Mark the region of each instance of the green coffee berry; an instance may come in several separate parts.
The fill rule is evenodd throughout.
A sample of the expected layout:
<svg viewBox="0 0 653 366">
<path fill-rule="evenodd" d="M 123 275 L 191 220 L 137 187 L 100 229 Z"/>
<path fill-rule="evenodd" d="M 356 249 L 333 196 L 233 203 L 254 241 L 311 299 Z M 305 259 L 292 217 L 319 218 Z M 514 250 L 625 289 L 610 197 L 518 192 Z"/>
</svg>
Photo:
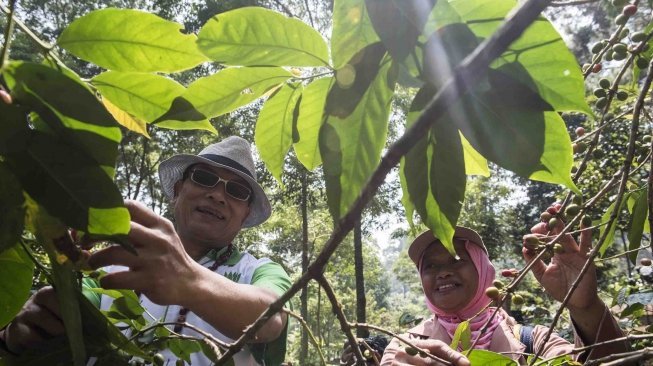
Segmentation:
<svg viewBox="0 0 653 366">
<path fill-rule="evenodd" d="M 499 280 L 494 280 L 493 283 L 494 286 L 499 289 L 502 289 L 504 286 L 503 282 L 502 282 Z"/>
<path fill-rule="evenodd" d="M 642 32 L 636 32 L 631 36 L 631 40 L 634 42 L 640 42 L 645 41 L 647 37 L 646 33 Z"/>
<path fill-rule="evenodd" d="M 618 25 L 624 25 L 628 21 L 629 17 L 624 14 L 619 14 L 615 19 L 615 24 Z"/>
<path fill-rule="evenodd" d="M 628 28 L 624 28 L 624 30 L 623 28 L 619 35 L 619 38 L 622 39 L 628 36 L 629 32 L 629 29 Z"/>
<path fill-rule="evenodd" d="M 621 90 L 617 92 L 616 96 L 619 101 L 624 101 L 628 99 L 628 93 L 625 91 Z"/>
<path fill-rule="evenodd" d="M 604 46 L 603 42 L 597 42 L 592 46 L 591 51 L 593 54 L 597 54 L 602 50 Z"/>
<path fill-rule="evenodd" d="M 492 287 L 488 287 L 485 291 L 486 296 L 490 298 L 495 300 L 499 298 L 500 294 L 500 292 L 498 288 L 491 286 Z"/>
<path fill-rule="evenodd" d="M 557 254 L 561 254 L 565 252 L 565 251 L 561 244 L 557 243 L 553 246 L 553 251 Z"/>
<path fill-rule="evenodd" d="M 636 66 L 640 69 L 644 69 L 648 68 L 649 62 L 649 60 L 643 57 L 641 57 L 636 60 Z"/>
<path fill-rule="evenodd" d="M 574 195 L 572 199 L 572 202 L 577 205 L 580 205 L 582 202 L 582 197 L 577 195 Z"/>
<path fill-rule="evenodd" d="M 553 217 L 549 220 L 548 225 L 549 230 L 552 230 L 554 228 L 558 225 L 558 219 L 555 217 Z"/>
<path fill-rule="evenodd" d="M 606 97 L 607 95 L 606 90 L 602 88 L 598 88 L 594 89 L 593 93 L 597 98 Z"/>
<path fill-rule="evenodd" d="M 599 80 L 599 86 L 604 89 L 609 89 L 611 85 L 611 83 L 608 79 L 604 78 L 603 78 Z"/>
<path fill-rule="evenodd" d="M 614 44 L 612 48 L 616 55 L 617 54 L 623 54 L 627 53 L 627 47 L 626 45 L 621 43 Z"/>
<path fill-rule="evenodd" d="M 604 155 L 604 154 L 603 150 L 597 148 L 597 149 L 594 150 L 592 154 L 595 159 L 601 159 Z"/>
<path fill-rule="evenodd" d="M 605 97 L 601 97 L 603 98 L 598 98 L 596 102 L 596 107 L 599 109 L 603 109 L 607 104 L 607 98 Z"/>
<path fill-rule="evenodd" d="M 549 213 L 545 211 L 540 216 L 540 220 L 543 222 L 548 222 L 552 217 L 553 216 Z"/>
<path fill-rule="evenodd" d="M 592 220 L 590 216 L 586 215 L 584 215 L 581 220 L 581 225 L 584 227 L 590 227 L 592 224 Z"/>
<path fill-rule="evenodd" d="M 411 356 L 416 356 L 418 354 L 418 350 L 415 348 L 410 346 L 406 346 L 405 349 L 406 354 L 410 355 Z"/>
<path fill-rule="evenodd" d="M 613 6 L 618 7 L 623 7 L 626 3 L 627 5 L 628 0 L 612 0 L 612 2 Z"/>
<path fill-rule="evenodd" d="M 614 53 L 613 59 L 619 61 L 624 60 L 627 56 L 627 54 L 625 53 Z"/>
<path fill-rule="evenodd" d="M 513 304 L 518 305 L 518 306 L 524 304 L 525 300 L 524 299 L 521 295 L 517 294 L 514 294 L 511 299 Z"/>
</svg>

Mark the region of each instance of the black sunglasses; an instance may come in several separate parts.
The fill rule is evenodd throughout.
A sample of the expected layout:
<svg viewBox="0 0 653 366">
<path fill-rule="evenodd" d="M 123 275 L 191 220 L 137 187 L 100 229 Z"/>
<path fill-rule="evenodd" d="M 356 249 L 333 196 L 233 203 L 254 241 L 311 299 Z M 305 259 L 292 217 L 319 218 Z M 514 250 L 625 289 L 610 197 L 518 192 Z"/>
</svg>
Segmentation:
<svg viewBox="0 0 653 366">
<path fill-rule="evenodd" d="M 252 190 L 247 186 L 232 180 L 227 180 L 222 178 L 216 174 L 202 169 L 191 169 L 190 179 L 195 183 L 203 187 L 212 188 L 221 182 L 224 182 L 225 186 L 225 192 L 230 196 L 235 199 L 243 201 L 247 201 L 252 194 Z"/>
</svg>

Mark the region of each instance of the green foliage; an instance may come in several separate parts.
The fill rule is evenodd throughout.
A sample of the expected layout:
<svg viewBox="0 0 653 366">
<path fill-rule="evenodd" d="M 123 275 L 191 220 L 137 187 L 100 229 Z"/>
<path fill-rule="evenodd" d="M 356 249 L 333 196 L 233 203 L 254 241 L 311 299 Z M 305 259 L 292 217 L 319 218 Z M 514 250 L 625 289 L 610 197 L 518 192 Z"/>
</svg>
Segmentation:
<svg viewBox="0 0 653 366">
<path fill-rule="evenodd" d="M 321 35 L 313 28 L 297 19 L 288 18 L 276 12 L 261 8 L 242 8 L 220 14 L 212 18 L 203 26 L 198 35 L 198 45 L 205 54 L 217 62 L 227 65 L 258 66 L 262 65 L 275 66 L 329 66 L 327 45 Z"/>
<path fill-rule="evenodd" d="M 4 279 L 12 279 L 9 281 L 5 280 L 0 283 L 0 310 L 0 327 L 3 327 L 10 322 L 22 307 L 30 294 L 32 279 L 34 265 L 23 249 L 20 245 L 15 245 L 14 247 L 3 250 L 0 254 L 0 275 Z"/>
<path fill-rule="evenodd" d="M 92 12 L 72 22 L 58 38 L 57 44 L 79 58 L 92 62 L 104 68 L 119 71 L 154 72 L 154 71 L 169 72 L 179 71 L 191 68 L 208 59 L 198 49 L 195 35 L 186 35 L 179 31 L 183 29 L 180 24 L 168 21 L 152 14 L 135 10 L 108 8 Z"/>
</svg>

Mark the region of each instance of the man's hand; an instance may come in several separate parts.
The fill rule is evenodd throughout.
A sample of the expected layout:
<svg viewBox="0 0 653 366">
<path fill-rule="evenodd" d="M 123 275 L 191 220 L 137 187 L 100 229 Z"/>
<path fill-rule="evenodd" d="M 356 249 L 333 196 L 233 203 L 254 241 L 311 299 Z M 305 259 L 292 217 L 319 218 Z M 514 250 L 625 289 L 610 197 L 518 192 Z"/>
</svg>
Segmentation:
<svg viewBox="0 0 653 366">
<path fill-rule="evenodd" d="M 128 238 L 137 250 L 137 256 L 129 252 L 120 246 L 116 245 L 100 250 L 92 255 L 89 259 L 89 264 L 94 268 L 98 268 L 113 265 L 120 265 L 130 268 L 127 270 L 108 274 L 101 279 L 101 287 L 109 289 L 132 289 L 145 295 L 152 301 L 161 305 L 168 305 L 173 304 L 182 305 L 188 300 L 184 294 L 184 289 L 189 282 L 194 280 L 199 265 L 187 254 L 179 237 L 170 221 L 156 214 L 141 203 L 136 201 L 126 200 L 125 205 L 131 216 L 131 227 Z"/>
<path fill-rule="evenodd" d="M 61 317 L 59 304 L 54 291 L 53 287 L 44 287 L 35 293 L 25 304 L 19 313 L 4 331 L 3 336 L 8 349 L 14 353 L 20 353 L 26 349 L 31 348 L 48 339 L 64 334 L 65 330 Z"/>
<path fill-rule="evenodd" d="M 413 344 L 421 349 L 426 350 L 433 355 L 450 362 L 456 366 L 470 366 L 471 364 L 469 360 L 462 354 L 449 347 L 449 345 L 441 341 L 432 339 L 418 340 L 413 340 Z M 392 366 L 413 365 L 425 366 L 436 365 L 443 365 L 442 363 L 429 358 L 422 357 L 417 353 L 410 351 L 416 351 L 413 349 L 408 352 L 403 348 L 396 353 Z"/>
<path fill-rule="evenodd" d="M 551 296 L 558 301 L 562 301 L 578 276 L 587 259 L 587 256 L 591 249 L 591 230 L 584 230 L 580 235 L 580 246 L 570 234 L 566 234 L 559 240 L 564 252 L 554 254 L 549 265 L 538 259 L 532 268 L 533 273 L 538 281 Z M 569 301 L 568 306 L 583 309 L 592 306 L 598 301 L 596 272 L 593 262 Z M 565 224 L 559 220 L 557 226 L 549 230 L 547 223 L 540 222 L 531 229 L 531 233 L 541 236 L 548 235 L 549 240 L 561 232 Z M 529 262 L 535 258 L 536 253 L 524 247 L 522 251 L 525 258 Z M 554 204 L 548 210 L 558 212 L 561 206 L 560 204 Z"/>
</svg>

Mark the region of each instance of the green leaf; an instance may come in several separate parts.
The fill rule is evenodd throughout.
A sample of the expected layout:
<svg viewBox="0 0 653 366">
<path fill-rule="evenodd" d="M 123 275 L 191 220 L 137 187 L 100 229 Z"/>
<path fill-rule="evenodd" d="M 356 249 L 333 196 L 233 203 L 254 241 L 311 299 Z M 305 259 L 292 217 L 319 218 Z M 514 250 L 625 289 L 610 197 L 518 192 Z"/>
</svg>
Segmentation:
<svg viewBox="0 0 653 366">
<path fill-rule="evenodd" d="M 0 252 L 0 278 L 4 279 L 0 284 L 0 329 L 5 327 L 16 315 L 20 310 L 27 300 L 30 294 L 34 265 L 24 250 L 19 244 Z"/>
<path fill-rule="evenodd" d="M 140 134 L 150 139 L 150 135 L 147 131 L 147 126 L 146 122 L 128 113 L 111 103 L 108 99 L 104 98 L 102 102 L 105 107 L 118 123 L 129 130 Z"/>
<path fill-rule="evenodd" d="M 335 0 L 333 4 L 333 28 L 331 38 L 331 49 L 334 69 L 339 69 L 349 62 L 353 56 L 366 47 L 380 40 L 373 27 L 368 15 L 364 0 Z"/>
<path fill-rule="evenodd" d="M 646 187 L 637 193 L 631 193 L 631 197 L 636 196 L 636 201 L 632 211 L 630 225 L 630 229 L 628 233 L 629 250 L 634 250 L 640 247 L 644 228 L 644 224 L 648 221 L 648 188 Z M 633 251 L 628 256 L 631 263 L 635 264 L 637 257 L 639 251 Z"/>
<path fill-rule="evenodd" d="M 366 0 L 365 4 L 374 29 L 381 39 L 384 45 L 392 56 L 395 62 L 402 62 L 406 57 L 414 48 L 417 43 L 418 37 L 422 32 L 430 14 L 436 2 L 435 0 Z"/>
<path fill-rule="evenodd" d="M 257 7 L 244 7 L 219 14 L 208 20 L 198 34 L 198 44 L 201 51 L 215 61 L 229 65 L 256 66 L 329 66 L 327 45 L 320 33 L 297 18 L 289 18 L 275 11 Z"/>
<path fill-rule="evenodd" d="M 461 132 L 460 135 L 461 141 L 463 148 L 465 166 L 465 170 L 467 175 L 478 175 L 488 177 L 490 176 L 490 173 L 487 161 L 483 156 L 474 149 Z"/>
<path fill-rule="evenodd" d="M 452 340 L 450 347 L 454 350 L 459 349 L 459 343 L 462 343 L 460 349 L 464 350 L 468 349 L 471 345 L 471 330 L 469 324 L 467 320 L 460 323 L 457 327 Z"/>
<path fill-rule="evenodd" d="M 2 155 L 23 150 L 29 135 L 29 132 L 27 116 L 28 115 L 27 111 L 19 107 L 14 104 L 8 105 L 4 103 L 0 103 L 0 115 L 2 119 L 0 123 L 0 155 Z"/>
<path fill-rule="evenodd" d="M 38 113 L 42 121 L 46 122 L 50 130 L 68 142 L 82 148 L 84 152 L 111 171 L 116 164 L 117 150 L 118 143 L 121 139 L 121 132 L 115 120 L 85 84 L 78 78 L 70 78 L 71 73 L 66 73 L 38 64 L 19 62 L 12 62 L 4 71 L 4 75 L 18 102 L 26 105 Z"/>
<path fill-rule="evenodd" d="M 19 243 L 23 231 L 25 211 L 24 206 L 25 202 L 21 186 L 17 179 L 4 163 L 0 162 L 0 208 L 3 218 L 0 222 L 0 253 L 7 249 L 12 247 Z"/>
<path fill-rule="evenodd" d="M 344 118 L 330 115 L 320 131 L 320 152 L 323 160 L 328 202 L 331 215 L 336 221 L 346 211 L 359 195 L 361 190 L 380 161 L 380 155 L 386 141 L 388 120 L 396 77 L 396 70 L 387 60 L 353 112 Z"/>
<path fill-rule="evenodd" d="M 519 62 L 527 72 L 529 77 L 525 79 L 525 85 L 538 94 L 557 111 L 568 110 L 574 110 L 592 114 L 591 110 L 585 101 L 584 92 L 584 80 L 578 62 L 551 23 L 541 17 L 530 26 L 526 30 L 491 67 L 496 68 L 506 63 Z M 453 0 L 449 2 L 476 35 L 482 38 L 487 38 L 497 30 L 503 23 L 506 16 L 518 3 L 514 0 L 481 0 L 475 1 Z M 511 75 L 520 80 L 517 75 Z"/>
<path fill-rule="evenodd" d="M 352 114 L 359 105 L 371 86 L 378 76 L 380 72 L 381 63 L 384 58 L 386 51 L 381 43 L 374 43 L 361 50 L 353 58 L 348 66 L 348 71 L 353 74 L 354 82 L 343 85 L 339 82 L 336 74 L 336 82 L 331 89 L 327 98 L 325 109 L 326 114 L 341 118 L 345 118 Z"/>
<path fill-rule="evenodd" d="M 602 225 L 600 229 L 600 236 L 598 237 L 603 237 L 607 229 L 606 238 L 599 250 L 600 255 L 603 256 L 609 247 L 613 246 L 615 232 L 621 211 L 623 207 L 624 202 L 628 201 L 628 197 L 623 197 L 625 198 L 621 201 L 621 205 L 616 209 L 617 214 L 616 218 L 612 223 L 612 225 Z M 615 209 L 615 202 L 613 202 L 608 208 L 603 215 L 600 222 L 605 224 L 609 222 L 610 217 Z M 631 194 L 627 194 L 628 196 Z"/>
<path fill-rule="evenodd" d="M 175 98 L 182 95 L 186 90 L 182 85 L 171 79 L 160 75 L 143 73 L 108 71 L 94 77 L 91 81 L 94 87 L 107 99 L 119 108 L 136 117 L 151 123 L 170 109 L 172 103 Z"/>
<path fill-rule="evenodd" d="M 418 213 L 427 227 L 440 239 L 449 252 L 455 253 L 453 246 L 453 236 L 464 198 L 466 183 L 465 166 L 463 149 L 459 132 L 453 123 L 443 120 L 431 129 L 429 134 L 418 141 L 402 160 L 400 172 L 400 176 L 406 187 L 404 194 Z M 432 97 L 433 89 L 429 86 L 421 89 L 415 97 L 409 111 L 407 127 L 411 126 L 416 120 Z"/>
<path fill-rule="evenodd" d="M 146 12 L 136 10 L 108 8 L 94 11 L 74 21 L 62 32 L 57 41 L 58 45 L 80 58 L 108 69 L 120 71 L 160 72 L 173 72 L 189 69 L 207 60 L 197 47 L 195 34 L 183 34 L 183 26 Z"/>
<path fill-rule="evenodd" d="M 169 350 L 179 358 L 184 360 L 190 364 L 190 354 L 202 351 L 202 349 L 199 340 L 189 339 L 173 338 L 166 341 L 166 345 Z"/>
<path fill-rule="evenodd" d="M 91 234 L 106 235 L 126 235 L 130 228 L 130 217 L 123 205 L 122 196 L 106 172 L 80 149 L 56 140 L 52 136 L 34 131 L 26 153 L 7 155 L 6 161 L 21 182 L 25 191 L 52 215 L 60 219 L 67 225 Z"/>
<path fill-rule="evenodd" d="M 502 366 L 517 366 L 518 363 L 506 356 L 493 352 L 485 350 L 478 349 L 474 349 L 469 355 L 468 359 L 469 359 L 472 365 Z"/>
<path fill-rule="evenodd" d="M 293 141 L 293 123 L 296 118 L 298 103 L 302 94 L 303 86 L 299 83 L 294 83 L 290 84 L 285 84 L 273 95 L 266 101 L 261 110 L 255 128 L 255 143 L 262 159 L 271 173 L 281 185 L 281 176 L 285 159 Z"/>
<path fill-rule="evenodd" d="M 324 110 L 326 103 L 327 96 L 334 82 L 333 76 L 316 80 L 310 83 L 304 90 L 299 106 L 299 114 L 297 122 L 297 131 L 300 139 L 294 145 L 294 150 L 299 161 L 310 171 L 314 170 L 322 162 L 319 150 L 319 131 L 324 120 Z"/>
<path fill-rule="evenodd" d="M 167 112 L 152 123 L 158 127 L 179 130 L 192 130 L 196 129 L 201 130 L 205 130 L 217 135 L 217 131 L 209 121 L 203 114 L 196 110 L 194 106 L 184 98 L 180 96 L 174 99 L 170 108 Z"/>
<path fill-rule="evenodd" d="M 257 99 L 269 90 L 279 85 L 292 77 L 291 73 L 281 68 L 275 67 L 244 67 L 240 68 L 226 68 L 213 75 L 199 79 L 192 83 L 183 97 L 187 101 L 199 112 L 208 118 L 216 117 L 232 111 Z M 168 116 L 168 119 L 176 119 L 175 116 Z M 181 109 L 179 113 L 185 110 Z"/>
</svg>

